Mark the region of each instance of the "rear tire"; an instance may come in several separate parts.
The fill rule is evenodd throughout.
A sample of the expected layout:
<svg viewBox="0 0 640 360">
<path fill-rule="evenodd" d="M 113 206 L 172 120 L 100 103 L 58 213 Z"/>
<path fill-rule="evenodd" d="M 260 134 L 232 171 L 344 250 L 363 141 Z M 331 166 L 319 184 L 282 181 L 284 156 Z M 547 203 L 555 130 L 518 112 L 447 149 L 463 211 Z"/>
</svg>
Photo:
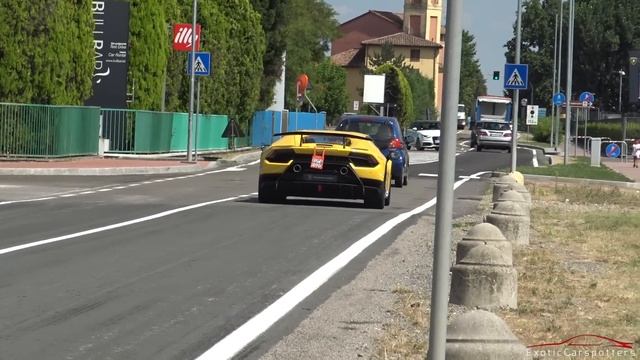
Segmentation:
<svg viewBox="0 0 640 360">
<path fill-rule="evenodd" d="M 383 209 L 385 205 L 386 200 L 385 191 L 384 189 L 370 189 L 365 195 L 364 203 L 365 207 L 375 209 Z"/>
<path fill-rule="evenodd" d="M 511 153 L 512 152 L 512 148 L 510 146 L 507 150 L 508 153 Z"/>
<path fill-rule="evenodd" d="M 269 182 L 264 183 L 259 181 L 258 198 L 259 203 L 279 203 L 284 201 L 286 197 L 282 194 L 276 189 L 275 183 Z"/>
<path fill-rule="evenodd" d="M 401 188 L 403 187 L 403 176 L 401 176 L 393 179 L 394 184 L 393 185 L 394 187 Z"/>
<path fill-rule="evenodd" d="M 388 197 L 387 195 L 384 201 L 384 205 L 386 206 L 389 206 L 390 205 L 391 197 L 391 190 L 389 190 Z"/>
</svg>

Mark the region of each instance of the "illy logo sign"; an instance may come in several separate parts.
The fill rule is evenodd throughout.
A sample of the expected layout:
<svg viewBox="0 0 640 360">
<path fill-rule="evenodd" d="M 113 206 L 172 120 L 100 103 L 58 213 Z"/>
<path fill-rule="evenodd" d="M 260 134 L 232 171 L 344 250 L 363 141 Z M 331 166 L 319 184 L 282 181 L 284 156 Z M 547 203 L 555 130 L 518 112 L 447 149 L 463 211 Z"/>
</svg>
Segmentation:
<svg viewBox="0 0 640 360">
<path fill-rule="evenodd" d="M 177 51 L 192 51 L 192 42 L 193 32 L 191 24 L 175 24 L 173 27 L 173 49 Z M 200 51 L 201 28 L 198 23 L 196 26 L 196 36 L 195 34 L 196 42 L 196 51 Z"/>
</svg>

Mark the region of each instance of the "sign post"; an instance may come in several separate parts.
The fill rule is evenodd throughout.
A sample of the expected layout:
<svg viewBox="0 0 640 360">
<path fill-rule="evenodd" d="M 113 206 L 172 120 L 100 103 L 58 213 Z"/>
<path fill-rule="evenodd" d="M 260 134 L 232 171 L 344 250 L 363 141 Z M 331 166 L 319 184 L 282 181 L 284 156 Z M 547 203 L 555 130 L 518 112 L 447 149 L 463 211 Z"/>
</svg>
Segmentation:
<svg viewBox="0 0 640 360">
<path fill-rule="evenodd" d="M 534 126 L 538 125 L 539 107 L 538 105 L 527 105 L 527 110 L 526 125 L 530 126 Z"/>
<path fill-rule="evenodd" d="M 519 90 L 526 90 L 528 87 L 528 64 L 520 64 L 520 54 L 521 32 L 520 26 L 521 22 L 521 2 L 518 0 L 518 25 L 516 55 L 516 64 L 505 64 L 504 90 L 514 90 L 512 103 L 514 107 L 512 117 L 512 125 L 513 129 L 511 159 L 511 171 L 516 172 L 517 156 L 518 120 L 518 110 Z"/>
</svg>

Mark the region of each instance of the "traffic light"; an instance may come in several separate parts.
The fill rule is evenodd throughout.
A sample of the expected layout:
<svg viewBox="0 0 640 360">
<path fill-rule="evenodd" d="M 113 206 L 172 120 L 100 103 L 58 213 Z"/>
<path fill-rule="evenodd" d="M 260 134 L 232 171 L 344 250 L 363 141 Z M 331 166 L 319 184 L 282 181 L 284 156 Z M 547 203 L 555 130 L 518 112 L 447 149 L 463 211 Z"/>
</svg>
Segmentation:
<svg viewBox="0 0 640 360">
<path fill-rule="evenodd" d="M 493 71 L 493 80 L 499 80 L 500 78 L 500 71 Z"/>
</svg>

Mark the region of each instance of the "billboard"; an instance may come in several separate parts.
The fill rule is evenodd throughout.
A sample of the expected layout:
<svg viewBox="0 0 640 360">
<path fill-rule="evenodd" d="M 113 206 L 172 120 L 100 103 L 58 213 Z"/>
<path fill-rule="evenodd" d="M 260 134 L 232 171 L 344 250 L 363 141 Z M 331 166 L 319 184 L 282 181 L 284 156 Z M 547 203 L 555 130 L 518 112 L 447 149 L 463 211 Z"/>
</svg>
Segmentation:
<svg viewBox="0 0 640 360">
<path fill-rule="evenodd" d="M 173 49 L 177 51 L 192 51 L 192 36 L 193 38 L 192 24 L 181 23 L 173 25 Z M 196 32 L 195 36 L 196 44 L 196 51 L 200 51 L 201 28 L 200 24 L 196 24 Z"/>
<path fill-rule="evenodd" d="M 93 46 L 95 60 L 93 78 L 93 94 L 85 103 L 86 105 L 110 108 L 126 108 L 127 92 L 127 80 L 129 49 L 129 24 L 130 6 L 128 1 L 113 0 L 91 1 L 91 7 L 95 25 L 93 33 L 94 37 Z"/>
</svg>

